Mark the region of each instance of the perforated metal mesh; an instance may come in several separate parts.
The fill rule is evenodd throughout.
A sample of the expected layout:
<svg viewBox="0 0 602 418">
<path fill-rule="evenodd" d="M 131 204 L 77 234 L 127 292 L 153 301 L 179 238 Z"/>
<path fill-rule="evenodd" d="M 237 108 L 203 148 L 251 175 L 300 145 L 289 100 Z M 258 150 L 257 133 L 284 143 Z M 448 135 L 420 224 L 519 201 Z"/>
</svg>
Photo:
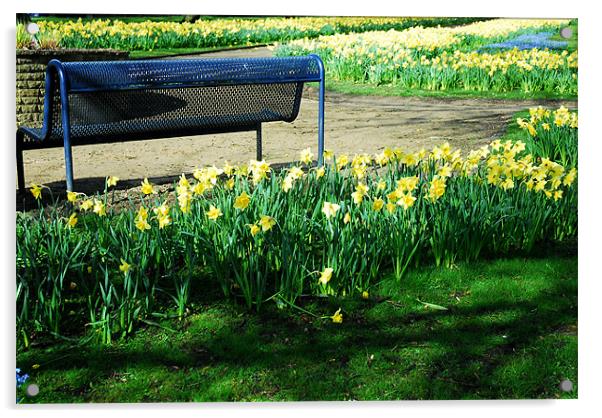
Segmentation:
<svg viewBox="0 0 602 418">
<path fill-rule="evenodd" d="M 298 114 L 304 81 L 312 81 L 319 76 L 318 62 L 310 57 L 276 58 L 138 61 L 68 63 L 63 64 L 68 82 L 70 123 L 72 143 L 90 143 L 96 140 L 120 138 L 124 140 L 152 136 L 156 137 L 201 134 L 208 130 L 225 130 L 246 127 L 251 129 L 259 123 L 275 121 L 293 121 Z M 52 132 L 46 146 L 62 144 L 62 134 L 60 96 L 57 89 L 54 95 L 52 114 Z M 41 137 L 42 129 L 27 129 L 23 131 L 30 137 Z"/>
<path fill-rule="evenodd" d="M 313 56 L 297 57 L 226 58 L 190 60 L 163 60 L 74 62 L 62 63 L 69 80 L 68 88 L 70 92 L 124 89 L 132 89 L 144 87 L 155 87 L 203 85 L 252 84 L 317 81 L 321 78 L 318 60 Z"/>
</svg>

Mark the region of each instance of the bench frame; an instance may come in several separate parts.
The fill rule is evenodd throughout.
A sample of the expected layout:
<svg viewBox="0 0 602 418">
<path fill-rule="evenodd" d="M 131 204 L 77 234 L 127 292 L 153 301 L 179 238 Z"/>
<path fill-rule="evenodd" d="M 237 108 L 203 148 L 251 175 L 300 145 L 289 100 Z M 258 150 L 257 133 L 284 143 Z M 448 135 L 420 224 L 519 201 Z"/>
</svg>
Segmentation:
<svg viewBox="0 0 602 418">
<path fill-rule="evenodd" d="M 78 144 L 72 144 L 70 129 L 68 77 L 60 61 L 54 59 L 49 62 L 46 70 L 44 108 L 44 121 L 41 132 L 42 139 L 38 141 L 25 142 L 24 137 L 27 133 L 27 127 L 18 127 L 16 134 L 16 148 L 17 180 L 19 192 L 24 194 L 25 186 L 23 156 L 23 150 L 54 148 L 60 147 L 60 143 L 53 141 L 45 141 L 50 137 L 52 129 L 51 125 L 53 106 L 53 96 L 56 89 L 54 83 L 54 74 L 58 79 L 61 108 L 61 120 L 63 132 L 63 142 L 66 173 L 66 187 L 68 191 L 73 191 L 73 165 L 72 146 Z M 268 80 L 262 80 L 262 84 L 268 84 L 298 82 L 319 82 L 318 119 L 318 165 L 323 165 L 324 139 L 324 109 L 325 77 L 324 64 L 318 55 L 310 54 L 316 61 L 319 71 L 319 76 L 301 79 L 288 79 L 276 78 Z M 210 129 L 204 129 L 200 132 L 196 131 L 190 135 L 198 135 L 252 131 L 256 131 L 256 160 L 262 160 L 262 131 L 261 122 L 252 125 Z M 99 144 L 146 139 L 158 139 L 184 136 L 181 132 L 172 135 L 168 132 L 157 135 L 151 132 L 147 132 L 130 138 L 102 138 L 89 144 Z M 251 82 L 239 84 L 254 84 Z M 145 90 L 145 86 L 139 89 Z M 129 135 L 125 131 L 124 136 Z"/>
</svg>

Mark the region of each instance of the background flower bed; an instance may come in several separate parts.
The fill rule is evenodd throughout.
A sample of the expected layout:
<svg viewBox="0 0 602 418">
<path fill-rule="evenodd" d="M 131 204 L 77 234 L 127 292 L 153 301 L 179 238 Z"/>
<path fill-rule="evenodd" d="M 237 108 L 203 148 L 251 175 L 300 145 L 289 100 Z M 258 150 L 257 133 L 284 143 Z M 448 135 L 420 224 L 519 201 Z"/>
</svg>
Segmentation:
<svg viewBox="0 0 602 418">
<path fill-rule="evenodd" d="M 196 48 L 238 46 L 258 44 L 331 34 L 393 29 L 400 30 L 419 25 L 424 26 L 448 26 L 480 20 L 480 18 L 415 18 L 397 17 L 389 18 L 367 17 L 356 18 L 338 17 L 301 17 L 289 18 L 269 17 L 263 18 L 243 19 L 239 18 L 201 19 L 193 23 L 168 21 L 164 22 L 149 21 L 139 22 L 127 22 L 117 19 L 97 19 L 89 21 L 72 21 L 38 20 L 41 36 L 53 39 L 63 48 L 104 48 L 123 49 L 129 51 L 165 48 Z"/>
<path fill-rule="evenodd" d="M 569 20 L 498 19 L 450 28 L 413 28 L 403 31 L 379 31 L 360 34 L 335 35 L 289 42 L 277 46 L 277 55 L 301 55 L 309 53 L 318 53 L 325 62 L 328 76 L 332 79 L 377 85 L 384 84 L 410 89 L 437 90 L 461 90 L 491 92 L 521 91 L 525 93 L 544 92 L 575 95 L 577 91 L 577 52 L 565 50 L 556 53 L 546 49 L 514 50 L 491 53 L 478 53 L 480 47 L 520 35 L 542 31 L 556 31 L 569 24 Z"/>
</svg>

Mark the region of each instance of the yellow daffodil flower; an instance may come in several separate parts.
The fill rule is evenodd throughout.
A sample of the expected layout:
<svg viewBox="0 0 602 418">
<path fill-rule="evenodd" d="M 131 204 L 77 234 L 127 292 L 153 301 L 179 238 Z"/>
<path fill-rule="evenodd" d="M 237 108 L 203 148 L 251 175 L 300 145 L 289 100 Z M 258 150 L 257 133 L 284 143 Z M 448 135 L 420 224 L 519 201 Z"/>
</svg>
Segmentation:
<svg viewBox="0 0 602 418">
<path fill-rule="evenodd" d="M 276 220 L 273 218 L 269 216 L 265 215 L 262 215 L 258 223 L 261 227 L 263 232 L 266 232 L 270 230 L 275 224 L 276 226 Z"/>
<path fill-rule="evenodd" d="M 261 228 L 256 224 L 249 224 L 251 225 L 246 225 L 250 228 L 250 232 L 253 237 L 259 232 L 260 232 Z"/>
<path fill-rule="evenodd" d="M 314 156 L 311 150 L 311 148 L 306 148 L 300 152 L 300 161 L 305 164 L 308 165 L 312 163 Z"/>
<path fill-rule="evenodd" d="M 218 208 L 217 209 L 214 205 L 210 205 L 210 207 L 209 211 L 206 212 L 207 217 L 211 220 L 215 221 L 216 220 L 223 215 L 222 211 Z"/>
<path fill-rule="evenodd" d="M 372 206 L 373 210 L 378 212 L 379 211 L 383 208 L 384 204 L 384 202 L 382 199 L 378 198 L 373 201 L 373 205 Z"/>
<path fill-rule="evenodd" d="M 323 206 L 322 211 L 326 217 L 328 219 L 332 217 L 336 216 L 337 211 L 340 209 L 340 205 L 339 205 L 335 203 L 328 202 L 324 202 Z"/>
<path fill-rule="evenodd" d="M 121 259 L 121 265 L 119 266 L 119 270 L 125 274 L 126 274 L 130 271 L 131 267 L 131 265 L 125 261 L 126 260 Z"/>
<path fill-rule="evenodd" d="M 339 308 L 331 317 L 333 323 L 339 323 L 339 324 L 343 322 L 343 316 L 341 313 L 341 308 Z"/>
<path fill-rule="evenodd" d="M 72 228 L 77 224 L 78 220 L 76 213 L 72 213 L 68 219 L 67 222 L 67 226 L 70 228 Z"/>
<path fill-rule="evenodd" d="M 100 200 L 96 199 L 94 199 L 94 203 L 93 212 L 102 217 L 106 215 L 106 207 L 104 203 Z"/>
<path fill-rule="evenodd" d="M 107 179 L 106 184 L 107 182 L 107 187 L 112 187 L 116 186 L 119 180 L 120 180 L 119 177 L 113 176 L 109 176 Z"/>
<path fill-rule="evenodd" d="M 41 185 L 40 185 L 33 183 L 31 185 L 30 191 L 35 199 L 38 200 L 41 198 L 42 190 L 42 189 Z"/>
<path fill-rule="evenodd" d="M 152 184 L 150 183 L 149 182 L 147 178 L 145 178 L 143 182 L 141 184 L 141 190 L 143 194 L 148 195 L 155 193 L 155 191 Z"/>
<path fill-rule="evenodd" d="M 87 199 L 80 204 L 80 209 L 84 211 L 87 211 L 91 209 L 94 205 L 93 201 L 91 199 Z"/>
<path fill-rule="evenodd" d="M 234 208 L 240 210 L 245 210 L 248 206 L 250 202 L 250 196 L 244 191 L 237 197 L 236 198 L 234 204 Z"/>
<path fill-rule="evenodd" d="M 319 282 L 325 285 L 331 280 L 332 276 L 334 270 L 331 268 L 325 268 L 323 272 L 322 270 L 319 280 Z"/>
</svg>

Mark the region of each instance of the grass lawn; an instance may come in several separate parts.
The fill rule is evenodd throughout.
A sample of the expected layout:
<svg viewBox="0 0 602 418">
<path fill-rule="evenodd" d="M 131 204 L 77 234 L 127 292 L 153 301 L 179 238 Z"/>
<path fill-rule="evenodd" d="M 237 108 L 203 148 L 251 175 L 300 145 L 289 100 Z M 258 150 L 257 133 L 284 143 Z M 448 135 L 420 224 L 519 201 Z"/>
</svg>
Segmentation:
<svg viewBox="0 0 602 418">
<path fill-rule="evenodd" d="M 267 304 L 261 315 L 250 313 L 232 303 L 220 301 L 219 292 L 208 284 L 198 284 L 204 296 L 196 301 L 191 314 L 182 321 L 164 321 L 158 326 L 144 326 L 130 338 L 105 348 L 89 344 L 72 342 L 40 344 L 18 353 L 17 363 L 40 388 L 40 394 L 32 402 L 91 402 L 349 400 L 528 398 L 577 398 L 577 267 L 576 242 L 561 248 L 543 249 L 529 258 L 519 257 L 462 264 L 450 269 L 430 267 L 412 271 L 399 283 L 387 276 L 372 292 L 369 300 L 301 299 L 298 305 L 318 315 L 330 315 L 341 306 L 344 317 L 343 324 Z M 571 393 L 560 392 L 558 385 L 566 377 L 576 385 Z M 428 308 L 417 300 L 442 306 L 448 310 Z"/>
<path fill-rule="evenodd" d="M 257 44 L 243 47 L 239 46 L 225 47 L 191 48 L 180 48 L 158 49 L 147 51 L 130 51 L 128 56 L 132 59 L 141 59 L 162 58 L 171 56 L 199 54 L 213 52 L 232 50 L 241 50 L 241 48 L 251 48 L 266 45 L 264 44 Z M 199 58 L 203 58 L 201 55 Z"/>
<path fill-rule="evenodd" d="M 525 100 L 548 99 L 576 100 L 578 96 L 574 95 L 544 92 L 537 92 L 525 93 L 520 91 L 506 92 L 482 91 L 450 90 L 432 90 L 410 89 L 389 85 L 378 85 L 366 83 L 357 83 L 346 81 L 342 81 L 327 79 L 326 84 L 326 89 L 345 94 L 367 95 L 416 97 L 429 97 L 441 99 L 456 98 L 463 98 L 470 99 L 474 98 L 489 99 Z"/>
</svg>

